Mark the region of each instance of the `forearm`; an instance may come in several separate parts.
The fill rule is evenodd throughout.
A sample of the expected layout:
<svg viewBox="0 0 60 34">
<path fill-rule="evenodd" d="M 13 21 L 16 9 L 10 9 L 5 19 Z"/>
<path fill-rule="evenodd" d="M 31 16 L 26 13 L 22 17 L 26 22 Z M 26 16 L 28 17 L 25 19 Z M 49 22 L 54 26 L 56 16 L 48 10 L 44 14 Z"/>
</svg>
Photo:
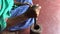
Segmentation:
<svg viewBox="0 0 60 34">
<path fill-rule="evenodd" d="M 39 15 L 39 8 L 40 10 L 39 6 L 35 7 L 38 9 L 30 8 L 26 11 L 27 12 L 22 15 L 12 18 L 8 18 L 7 22 L 8 26 L 16 25 L 16 24 L 20 22 L 21 23 L 27 19 L 32 18 L 37 18 L 37 15 Z"/>
<path fill-rule="evenodd" d="M 12 18 L 8 18 L 7 23 L 8 28 L 10 26 L 17 25 L 15 24 L 21 23 L 27 19 L 29 18 L 27 17 L 23 14 L 23 15 Z"/>
</svg>

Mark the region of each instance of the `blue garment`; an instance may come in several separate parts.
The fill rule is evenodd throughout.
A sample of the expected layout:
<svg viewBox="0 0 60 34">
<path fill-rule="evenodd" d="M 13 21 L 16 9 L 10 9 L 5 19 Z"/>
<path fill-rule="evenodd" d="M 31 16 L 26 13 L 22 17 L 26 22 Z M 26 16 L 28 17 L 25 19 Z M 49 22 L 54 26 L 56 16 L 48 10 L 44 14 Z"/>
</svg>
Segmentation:
<svg viewBox="0 0 60 34">
<path fill-rule="evenodd" d="M 21 23 L 16 25 L 9 28 L 8 27 L 9 31 L 14 31 L 23 29 L 27 28 L 33 24 L 34 22 L 34 18 L 30 18 L 26 20 L 21 24 Z M 22 5 L 24 6 L 20 6 L 14 9 L 15 10 L 11 10 L 10 14 L 11 12 L 11 17 L 15 17 L 21 15 L 26 12 L 29 7 L 29 5 Z M 23 3 L 28 2 L 29 4 L 33 4 L 32 1 L 33 0 L 16 0 L 19 2 Z"/>
</svg>

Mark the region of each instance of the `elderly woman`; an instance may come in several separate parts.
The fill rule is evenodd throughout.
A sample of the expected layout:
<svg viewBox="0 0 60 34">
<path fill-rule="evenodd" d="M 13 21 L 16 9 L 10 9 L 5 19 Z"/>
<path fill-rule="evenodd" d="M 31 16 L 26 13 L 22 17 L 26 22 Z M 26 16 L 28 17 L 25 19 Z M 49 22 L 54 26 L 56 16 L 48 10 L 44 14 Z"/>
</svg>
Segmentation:
<svg viewBox="0 0 60 34">
<path fill-rule="evenodd" d="M 5 2 L 5 4 L 3 3 L 3 5 L 5 5 L 5 9 L 3 10 L 2 8 L 4 8 L 4 6 L 2 7 L 0 10 L 1 13 L 0 13 L 1 19 L 0 20 L 1 23 L 0 24 L 2 24 L 2 25 L 0 25 L 1 26 L 1 30 L 4 30 L 5 28 L 8 29 L 9 31 L 16 31 L 16 30 L 21 30 L 22 29 L 28 28 L 30 26 L 34 23 L 34 16 L 36 18 L 39 15 L 39 11 L 41 7 L 39 7 L 39 5 L 33 6 L 32 0 L 15 0 L 14 2 L 13 0 L 10 0 L 10 2 L 7 0 L 7 1 L 5 1 L 3 0 L 1 3 L 2 4 L 2 2 Z M 6 24 L 7 24 L 7 28 L 6 28 Z M 10 8 L 9 10 L 8 8 Z M 5 24 L 4 26 L 3 24 Z M 3 27 L 4 29 L 2 29 Z M 7 6 L 9 6 L 7 7 Z M 14 6 L 12 7 L 12 6 Z M 4 11 L 4 10 L 6 10 Z M 36 14 L 38 14 L 36 15 Z M 2 23 L 4 23 L 2 24 Z M 8 3 L 7 2 L 8 2 Z M 7 3 L 7 4 L 6 3 Z M 6 5 L 5 4 L 6 4 Z M 14 5 L 13 5 L 14 4 Z M 2 9 L 2 10 L 1 10 Z M 3 18 L 2 18 L 3 17 Z M 1 22 L 2 21 L 2 22 Z M 2 25 L 3 25 L 3 26 Z"/>
</svg>

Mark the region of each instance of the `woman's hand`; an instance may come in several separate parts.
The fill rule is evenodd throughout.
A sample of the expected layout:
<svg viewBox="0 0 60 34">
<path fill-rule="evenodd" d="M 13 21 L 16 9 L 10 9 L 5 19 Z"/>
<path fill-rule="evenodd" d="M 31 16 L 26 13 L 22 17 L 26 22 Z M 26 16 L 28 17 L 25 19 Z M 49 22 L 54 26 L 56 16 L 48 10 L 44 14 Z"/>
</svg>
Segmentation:
<svg viewBox="0 0 60 34">
<path fill-rule="evenodd" d="M 34 9 L 37 15 L 38 18 L 41 8 L 42 7 L 38 5 L 40 4 L 36 4 L 37 8 Z"/>
<path fill-rule="evenodd" d="M 28 18 L 37 18 L 39 15 L 40 9 L 41 11 L 41 5 L 40 7 L 37 3 L 36 5 L 31 5 L 28 9 L 25 14 Z"/>
<path fill-rule="evenodd" d="M 29 18 L 29 17 L 34 17 L 35 14 L 37 18 L 39 16 L 39 12 L 40 12 L 41 6 L 38 5 L 38 4 L 36 4 L 36 8 L 35 7 L 33 11 L 31 10 L 30 9 L 27 11 L 28 12 L 22 15 L 13 18 L 6 18 L 6 22 L 7 22 L 7 27 L 10 27 L 13 26 L 19 23 L 19 22 L 22 22 Z M 27 14 L 27 13 L 29 13 Z M 35 13 L 34 12 L 35 12 Z M 34 14 L 33 14 L 34 13 Z M 27 14 L 27 15 L 26 14 Z M 29 14 L 29 15 L 28 14 Z M 32 14 L 32 15 L 31 15 Z M 28 15 L 28 16 L 27 16 Z"/>
</svg>

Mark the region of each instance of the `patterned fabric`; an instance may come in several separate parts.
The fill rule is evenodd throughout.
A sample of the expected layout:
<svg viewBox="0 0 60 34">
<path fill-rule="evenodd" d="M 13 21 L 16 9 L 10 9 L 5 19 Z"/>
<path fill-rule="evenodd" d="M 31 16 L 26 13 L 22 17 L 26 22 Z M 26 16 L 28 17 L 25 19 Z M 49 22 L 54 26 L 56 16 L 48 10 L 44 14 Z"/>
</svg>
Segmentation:
<svg viewBox="0 0 60 34">
<path fill-rule="evenodd" d="M 30 18 L 28 19 L 21 24 L 18 24 L 7 29 L 10 31 L 14 31 L 23 29 L 27 28 L 33 24 L 34 22 L 34 18 Z M 26 12 L 29 7 L 29 5 L 25 5 L 21 6 L 15 6 L 17 7 L 12 10 L 11 10 L 10 14 L 11 12 L 11 17 L 9 18 L 14 17 L 21 15 Z M 33 0 L 15 0 L 18 2 L 22 3 L 26 3 L 33 4 L 32 1 Z"/>
<path fill-rule="evenodd" d="M 9 17 L 10 17 L 10 13 L 9 13 L 14 3 L 14 1 L 12 0 L 0 0 L 0 30 L 1 28 L 0 32 L 1 31 L 5 29 L 7 24 L 6 23 L 5 19 Z"/>
</svg>

